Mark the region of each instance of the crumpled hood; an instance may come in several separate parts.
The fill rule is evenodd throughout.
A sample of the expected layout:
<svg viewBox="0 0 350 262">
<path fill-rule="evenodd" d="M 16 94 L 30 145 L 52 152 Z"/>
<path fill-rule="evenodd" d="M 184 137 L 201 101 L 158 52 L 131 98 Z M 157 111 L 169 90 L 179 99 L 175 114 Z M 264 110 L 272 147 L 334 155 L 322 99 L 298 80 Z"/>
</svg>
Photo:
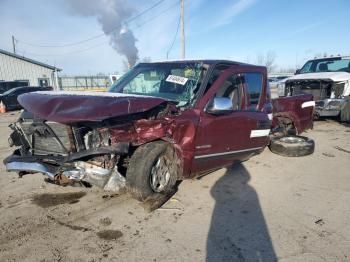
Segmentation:
<svg viewBox="0 0 350 262">
<path fill-rule="evenodd" d="M 312 73 L 298 74 L 290 77 L 286 79 L 286 81 L 293 80 L 303 80 L 323 79 L 329 79 L 336 82 L 350 80 L 350 73 L 344 72 L 319 72 L 315 73 Z"/>
<path fill-rule="evenodd" d="M 41 91 L 37 92 L 27 93 L 18 97 L 19 102 L 26 110 L 43 119 L 63 123 L 69 123 L 85 121 L 101 121 L 113 117 L 137 113 L 144 112 L 161 104 L 167 100 L 156 97 L 135 95 L 116 93 L 82 92 L 76 91 L 72 92 L 60 91 Z"/>
</svg>

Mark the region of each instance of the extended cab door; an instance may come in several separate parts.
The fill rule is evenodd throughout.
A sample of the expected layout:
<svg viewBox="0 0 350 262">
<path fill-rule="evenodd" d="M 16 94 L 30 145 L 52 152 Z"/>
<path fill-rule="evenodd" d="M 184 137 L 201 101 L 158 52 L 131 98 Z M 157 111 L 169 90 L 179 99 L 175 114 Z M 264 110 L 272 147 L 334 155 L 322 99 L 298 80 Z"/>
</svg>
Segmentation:
<svg viewBox="0 0 350 262">
<path fill-rule="evenodd" d="M 266 68 L 260 67 L 240 65 L 232 66 L 221 73 L 219 77 L 206 91 L 197 106 L 201 111 L 200 120 L 195 141 L 195 154 L 191 173 L 199 173 L 224 166 L 232 163 L 237 160 L 241 161 L 262 150 L 268 144 L 268 135 L 270 131 L 271 121 L 268 116 L 265 104 L 268 102 L 266 88 L 267 83 L 266 74 Z M 207 109 L 214 97 L 226 97 L 232 99 L 233 111 L 223 114 L 210 114 Z"/>
</svg>

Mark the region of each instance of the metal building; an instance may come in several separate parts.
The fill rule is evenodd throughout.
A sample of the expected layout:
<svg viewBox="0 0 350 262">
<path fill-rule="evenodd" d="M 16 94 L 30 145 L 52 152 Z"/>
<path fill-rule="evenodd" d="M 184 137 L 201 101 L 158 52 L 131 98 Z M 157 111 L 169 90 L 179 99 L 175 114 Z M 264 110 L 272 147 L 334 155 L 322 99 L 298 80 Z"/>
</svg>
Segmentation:
<svg viewBox="0 0 350 262">
<path fill-rule="evenodd" d="M 57 67 L 42 63 L 32 59 L 28 58 L 0 49 L 0 81 L 13 81 L 17 80 L 28 81 L 30 86 L 51 86 L 57 90 L 58 84 L 58 78 L 57 73 L 62 70 Z"/>
</svg>

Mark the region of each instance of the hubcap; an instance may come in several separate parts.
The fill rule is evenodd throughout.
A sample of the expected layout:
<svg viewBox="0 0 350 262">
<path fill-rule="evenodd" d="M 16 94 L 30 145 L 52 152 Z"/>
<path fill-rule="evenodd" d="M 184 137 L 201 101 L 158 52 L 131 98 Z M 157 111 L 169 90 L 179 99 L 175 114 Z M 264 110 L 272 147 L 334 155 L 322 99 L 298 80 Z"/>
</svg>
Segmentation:
<svg viewBox="0 0 350 262">
<path fill-rule="evenodd" d="M 153 191 L 158 192 L 162 192 L 168 184 L 170 179 L 170 174 L 168 166 L 167 160 L 164 156 L 160 156 L 155 162 L 153 166 L 152 167 L 150 177 L 150 185 Z"/>
<path fill-rule="evenodd" d="M 292 137 L 288 136 L 290 137 L 283 137 L 279 140 L 282 142 L 291 144 L 294 143 L 299 143 L 304 141 L 304 139 L 297 137 Z"/>
</svg>

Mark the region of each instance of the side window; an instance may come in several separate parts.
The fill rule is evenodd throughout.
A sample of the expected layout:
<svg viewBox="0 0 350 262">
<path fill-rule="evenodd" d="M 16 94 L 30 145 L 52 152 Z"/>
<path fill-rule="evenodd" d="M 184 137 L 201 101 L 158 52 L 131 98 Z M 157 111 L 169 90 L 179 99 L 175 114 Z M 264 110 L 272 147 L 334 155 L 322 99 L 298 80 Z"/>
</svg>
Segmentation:
<svg viewBox="0 0 350 262">
<path fill-rule="evenodd" d="M 205 89 L 204 94 L 209 90 L 212 85 L 219 77 L 223 71 L 229 68 L 229 66 L 227 65 L 217 65 L 214 69 L 208 81 L 207 85 Z"/>
<path fill-rule="evenodd" d="M 246 73 L 245 76 L 245 80 L 248 96 L 248 103 L 249 109 L 256 109 L 260 99 L 262 87 L 262 82 L 263 78 L 261 73 Z"/>
<path fill-rule="evenodd" d="M 12 93 L 17 96 L 18 96 L 23 93 L 24 93 L 25 88 L 24 90 L 24 88 L 20 88 L 18 89 L 14 92 Z"/>
<path fill-rule="evenodd" d="M 21 89 L 21 90 L 19 94 L 23 94 L 26 93 L 31 92 L 31 88 L 25 88 Z"/>
<path fill-rule="evenodd" d="M 231 99 L 232 101 L 234 111 L 235 110 L 240 110 L 241 108 L 241 90 L 243 86 L 244 81 L 244 77 L 243 74 L 234 74 L 230 76 L 225 80 L 225 81 L 219 88 L 215 94 L 216 97 L 226 97 Z"/>
</svg>

